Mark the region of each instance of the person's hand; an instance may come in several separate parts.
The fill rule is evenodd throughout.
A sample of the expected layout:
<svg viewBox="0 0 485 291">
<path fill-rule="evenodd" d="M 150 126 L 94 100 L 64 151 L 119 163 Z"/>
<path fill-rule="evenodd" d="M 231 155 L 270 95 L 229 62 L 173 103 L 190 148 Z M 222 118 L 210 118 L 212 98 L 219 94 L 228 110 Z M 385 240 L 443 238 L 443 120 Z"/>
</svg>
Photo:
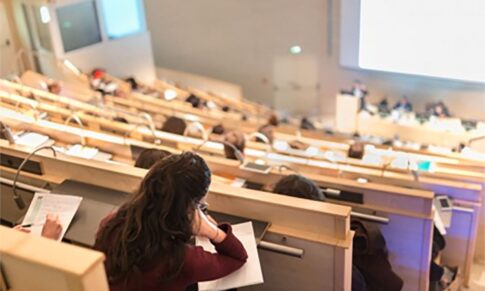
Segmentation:
<svg viewBox="0 0 485 291">
<path fill-rule="evenodd" d="M 51 214 L 47 214 L 46 219 L 46 221 L 42 229 L 41 235 L 44 237 L 55 240 L 58 240 L 62 232 L 62 228 L 58 215 Z"/>
<path fill-rule="evenodd" d="M 215 223 L 210 220 L 198 207 L 195 211 L 193 222 L 193 234 L 196 235 L 206 237 L 213 241 L 217 243 L 221 242 L 225 239 L 226 235 L 224 231 L 220 230 Z"/>
<path fill-rule="evenodd" d="M 13 229 L 18 230 L 25 233 L 29 233 L 32 231 L 28 228 L 26 228 L 22 227 L 20 224 L 15 226 L 14 225 Z"/>
</svg>

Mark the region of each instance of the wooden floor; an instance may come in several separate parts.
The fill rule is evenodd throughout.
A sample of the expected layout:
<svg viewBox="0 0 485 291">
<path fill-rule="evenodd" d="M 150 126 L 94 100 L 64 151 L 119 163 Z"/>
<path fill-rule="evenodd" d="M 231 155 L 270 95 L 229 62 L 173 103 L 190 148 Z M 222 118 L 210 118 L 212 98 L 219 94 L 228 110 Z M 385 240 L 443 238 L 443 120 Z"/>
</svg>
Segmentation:
<svg viewBox="0 0 485 291">
<path fill-rule="evenodd" d="M 469 288 L 462 288 L 462 290 L 475 291 L 481 291 L 485 290 L 485 262 L 480 262 L 482 263 L 475 263 L 472 268 L 472 270 Z"/>
</svg>

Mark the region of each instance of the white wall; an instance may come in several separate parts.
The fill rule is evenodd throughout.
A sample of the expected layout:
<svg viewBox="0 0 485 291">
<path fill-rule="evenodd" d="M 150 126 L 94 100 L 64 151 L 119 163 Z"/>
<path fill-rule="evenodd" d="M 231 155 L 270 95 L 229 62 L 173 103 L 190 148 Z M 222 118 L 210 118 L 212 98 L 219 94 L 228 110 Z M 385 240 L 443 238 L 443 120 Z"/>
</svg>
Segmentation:
<svg viewBox="0 0 485 291">
<path fill-rule="evenodd" d="M 104 68 L 111 74 L 123 78 L 131 76 L 136 76 L 137 78 L 146 82 L 153 82 L 156 77 L 149 31 L 138 34 L 122 38 L 99 43 L 64 54 L 64 58 L 69 60 L 83 71 L 88 72 L 95 68 Z"/>
<path fill-rule="evenodd" d="M 348 69 L 342 68 L 339 64 L 339 30 L 340 0 L 242 0 L 145 0 L 145 6 L 148 28 L 151 32 L 156 65 L 161 67 L 184 71 L 241 84 L 246 97 L 273 105 L 273 63 L 276 58 L 288 55 L 288 50 L 291 45 L 298 44 L 303 47 L 303 54 L 319 56 L 319 81 L 316 85 L 322 114 L 333 114 L 335 110 L 335 95 L 340 88 L 348 87 L 356 77 L 367 83 L 371 94 L 370 99 L 376 101 L 386 95 L 393 101 L 403 94 L 408 95 L 418 109 L 423 108 L 426 102 L 443 99 L 455 114 L 463 117 L 485 119 L 485 85 L 464 83 L 451 81 Z M 327 17 L 327 3 L 332 2 L 331 18 Z"/>
</svg>

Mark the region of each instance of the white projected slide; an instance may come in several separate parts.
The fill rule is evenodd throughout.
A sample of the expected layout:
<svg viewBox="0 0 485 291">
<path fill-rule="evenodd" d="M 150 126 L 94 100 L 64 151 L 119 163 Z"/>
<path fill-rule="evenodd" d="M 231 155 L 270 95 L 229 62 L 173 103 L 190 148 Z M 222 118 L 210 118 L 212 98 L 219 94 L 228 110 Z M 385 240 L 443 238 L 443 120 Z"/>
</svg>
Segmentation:
<svg viewBox="0 0 485 291">
<path fill-rule="evenodd" d="M 360 0 L 359 46 L 358 53 L 358 67 L 366 69 L 413 74 L 454 79 L 478 82 L 485 82 L 485 0 Z"/>
</svg>

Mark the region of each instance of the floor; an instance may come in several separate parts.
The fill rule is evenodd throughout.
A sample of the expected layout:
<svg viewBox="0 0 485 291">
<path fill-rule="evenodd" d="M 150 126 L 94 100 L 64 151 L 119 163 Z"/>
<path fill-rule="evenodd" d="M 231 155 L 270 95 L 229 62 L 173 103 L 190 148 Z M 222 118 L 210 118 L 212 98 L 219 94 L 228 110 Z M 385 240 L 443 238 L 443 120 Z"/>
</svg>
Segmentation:
<svg viewBox="0 0 485 291">
<path fill-rule="evenodd" d="M 473 265 L 469 288 L 462 288 L 462 290 L 473 291 L 484 291 L 485 289 L 485 262 L 481 262 L 483 263 L 477 263 Z"/>
</svg>

